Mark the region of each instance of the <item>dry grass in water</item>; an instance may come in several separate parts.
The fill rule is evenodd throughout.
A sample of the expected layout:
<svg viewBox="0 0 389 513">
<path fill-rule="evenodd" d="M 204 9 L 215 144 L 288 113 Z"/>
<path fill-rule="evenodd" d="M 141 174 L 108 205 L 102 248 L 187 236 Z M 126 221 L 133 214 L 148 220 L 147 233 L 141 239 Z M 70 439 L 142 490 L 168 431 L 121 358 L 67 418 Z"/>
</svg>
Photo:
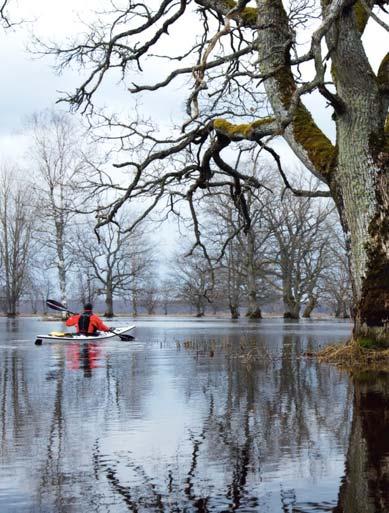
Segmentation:
<svg viewBox="0 0 389 513">
<path fill-rule="evenodd" d="M 351 342 L 344 344 L 335 344 L 328 346 L 316 353 L 316 356 L 320 362 L 325 362 L 334 364 L 340 367 L 351 369 L 359 368 L 385 370 L 389 369 L 389 349 L 369 349 L 360 347 L 359 344 Z"/>
</svg>

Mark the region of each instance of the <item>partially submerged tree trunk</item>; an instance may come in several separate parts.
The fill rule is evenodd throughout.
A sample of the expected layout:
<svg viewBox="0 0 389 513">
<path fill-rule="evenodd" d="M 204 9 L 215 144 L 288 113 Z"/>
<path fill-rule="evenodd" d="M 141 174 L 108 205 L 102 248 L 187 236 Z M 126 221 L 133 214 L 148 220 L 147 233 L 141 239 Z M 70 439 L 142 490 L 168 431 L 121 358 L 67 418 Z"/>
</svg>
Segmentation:
<svg viewBox="0 0 389 513">
<path fill-rule="evenodd" d="M 196 304 L 196 317 L 200 318 L 204 316 L 205 314 L 204 304 L 202 300 L 199 300 Z"/>
<path fill-rule="evenodd" d="M 231 319 L 235 319 L 235 320 L 239 318 L 240 317 L 239 306 L 234 304 L 231 304 L 230 302 L 229 307 L 231 315 Z"/>
<path fill-rule="evenodd" d="M 283 284 L 284 289 L 283 298 L 284 309 L 284 313 L 283 317 L 287 319 L 299 319 L 300 317 L 301 304 L 298 298 L 295 298 L 292 292 L 290 287 L 288 287 L 288 282 L 286 279 Z"/>
<path fill-rule="evenodd" d="M 286 307 L 283 315 L 284 319 L 291 319 L 298 320 L 300 317 L 300 307 L 296 304 L 294 305 L 289 305 L 289 306 L 287 309 Z"/>
<path fill-rule="evenodd" d="M 262 318 L 261 310 L 258 302 L 257 295 L 257 279 L 256 281 L 257 273 L 255 263 L 255 249 L 254 236 L 251 228 L 247 233 L 246 274 L 246 278 L 248 297 L 248 308 L 246 316 L 251 319 L 258 319 Z"/>
<path fill-rule="evenodd" d="M 331 45 L 336 37 L 337 44 L 333 56 L 333 74 L 338 93 L 345 103 L 344 112 L 337 114 L 338 145 L 339 149 L 337 171 L 330 185 L 348 238 L 350 263 L 355 306 L 354 337 L 367 337 L 389 342 L 388 322 L 389 316 L 389 187 L 388 177 L 389 157 L 389 148 L 384 135 L 384 128 L 388 105 L 389 63 L 387 56 L 376 79 L 363 49 L 359 33 L 355 29 L 356 21 L 354 11 L 346 8 L 340 21 L 342 30 L 333 29 L 327 39 Z"/>
<path fill-rule="evenodd" d="M 105 317 L 111 318 L 114 317 L 113 304 L 113 295 L 112 284 L 113 283 L 108 280 L 107 281 L 106 291 L 105 302 L 106 306 L 105 311 Z"/>
<path fill-rule="evenodd" d="M 305 318 L 310 318 L 312 312 L 316 306 L 317 305 L 317 301 L 316 297 L 312 296 L 310 296 L 304 310 L 302 317 Z"/>
</svg>

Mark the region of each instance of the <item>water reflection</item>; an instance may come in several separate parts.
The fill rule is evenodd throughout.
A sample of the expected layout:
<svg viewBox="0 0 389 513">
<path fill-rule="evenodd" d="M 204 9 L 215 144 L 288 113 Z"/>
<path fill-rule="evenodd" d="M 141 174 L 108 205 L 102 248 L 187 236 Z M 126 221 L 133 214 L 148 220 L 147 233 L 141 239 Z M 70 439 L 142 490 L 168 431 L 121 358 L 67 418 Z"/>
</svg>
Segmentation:
<svg viewBox="0 0 389 513">
<path fill-rule="evenodd" d="M 388 511 L 389 411 L 389 387 L 387 375 L 355 377 L 353 382 L 347 374 L 302 356 L 342 333 L 337 323 L 334 327 L 263 322 L 258 325 L 196 323 L 189 327 L 144 323 L 134 343 L 111 342 L 99 345 L 93 343 L 34 346 L 32 341 L 27 345 L 13 338 L 1 348 L 0 375 L 1 409 L 0 510 L 8 513 L 133 512 L 298 512 L 375 513 Z M 30 324 L 28 331 L 41 329 Z"/>
<path fill-rule="evenodd" d="M 6 331 L 9 333 L 17 333 L 19 328 L 19 319 L 17 318 L 6 318 L 5 327 Z"/>
<path fill-rule="evenodd" d="M 92 370 L 100 366 L 101 353 L 102 353 L 100 346 L 96 343 L 90 342 L 86 342 L 82 343 L 78 342 L 79 343 L 70 343 L 66 348 L 66 352 L 67 368 L 73 370 L 83 369 L 84 377 L 92 377 Z"/>
<path fill-rule="evenodd" d="M 336 509 L 335 513 L 376 513 L 389 511 L 389 373 L 362 373 L 354 377 L 354 413 L 346 466 L 346 475 L 340 490 L 339 499 L 339 505 Z"/>
</svg>

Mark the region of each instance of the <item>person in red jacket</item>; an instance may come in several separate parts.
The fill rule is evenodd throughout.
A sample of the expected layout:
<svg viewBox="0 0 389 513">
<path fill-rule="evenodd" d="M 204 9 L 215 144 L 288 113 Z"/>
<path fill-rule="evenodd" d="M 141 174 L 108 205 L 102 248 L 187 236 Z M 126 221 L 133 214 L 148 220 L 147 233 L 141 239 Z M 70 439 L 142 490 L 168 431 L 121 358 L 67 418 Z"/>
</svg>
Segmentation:
<svg viewBox="0 0 389 513">
<path fill-rule="evenodd" d="M 74 315 L 67 319 L 66 326 L 75 326 L 78 334 L 89 335 L 91 336 L 95 334 L 99 331 L 103 331 L 105 332 L 110 331 L 110 328 L 106 326 L 103 322 L 98 316 L 93 313 L 93 306 L 90 302 L 84 305 L 84 309 L 83 313 Z"/>
</svg>

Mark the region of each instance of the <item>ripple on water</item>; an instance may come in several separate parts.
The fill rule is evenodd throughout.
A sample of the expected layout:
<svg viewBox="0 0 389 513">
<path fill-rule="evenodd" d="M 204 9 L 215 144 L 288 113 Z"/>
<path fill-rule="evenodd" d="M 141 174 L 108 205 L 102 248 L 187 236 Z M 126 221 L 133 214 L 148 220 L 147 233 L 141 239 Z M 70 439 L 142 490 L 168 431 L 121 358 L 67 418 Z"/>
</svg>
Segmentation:
<svg viewBox="0 0 389 513">
<path fill-rule="evenodd" d="M 37 349 L 24 333 L 38 334 L 43 329 L 37 321 L 19 322 L 19 333 L 12 332 L 0 347 L 1 427 L 2 433 L 0 468 L 0 511 L 15 513 L 126 512 L 212 512 L 331 512 L 338 503 L 349 445 L 360 436 L 368 424 L 364 420 L 372 404 L 363 408 L 369 393 L 359 386 L 359 410 L 353 409 L 355 389 L 347 374 L 301 357 L 302 351 L 349 335 L 349 326 L 342 323 L 283 323 L 272 320 L 261 323 L 158 319 L 137 321 L 136 340 L 130 343 L 111 340 L 98 346 L 73 344 L 43 345 Z M 381 396 L 381 411 L 386 403 L 385 386 L 381 385 L 373 392 Z M 363 423 L 352 423 L 353 411 Z M 369 450 L 369 437 L 364 434 Z"/>
</svg>

